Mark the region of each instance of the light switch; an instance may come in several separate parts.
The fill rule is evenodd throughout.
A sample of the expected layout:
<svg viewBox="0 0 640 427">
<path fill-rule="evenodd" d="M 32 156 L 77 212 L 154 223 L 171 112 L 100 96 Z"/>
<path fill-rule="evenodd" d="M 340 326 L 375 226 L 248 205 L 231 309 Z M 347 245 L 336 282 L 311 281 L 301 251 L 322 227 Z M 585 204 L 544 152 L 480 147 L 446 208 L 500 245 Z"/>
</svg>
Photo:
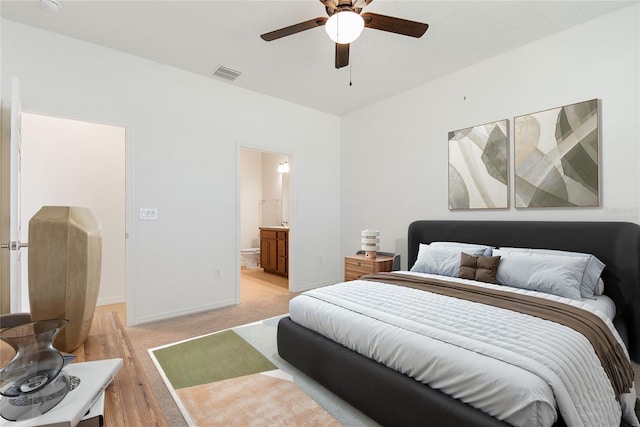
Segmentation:
<svg viewBox="0 0 640 427">
<path fill-rule="evenodd" d="M 157 220 L 158 218 L 158 209 L 156 208 L 140 208 L 139 211 L 139 219 L 142 220 Z"/>
</svg>

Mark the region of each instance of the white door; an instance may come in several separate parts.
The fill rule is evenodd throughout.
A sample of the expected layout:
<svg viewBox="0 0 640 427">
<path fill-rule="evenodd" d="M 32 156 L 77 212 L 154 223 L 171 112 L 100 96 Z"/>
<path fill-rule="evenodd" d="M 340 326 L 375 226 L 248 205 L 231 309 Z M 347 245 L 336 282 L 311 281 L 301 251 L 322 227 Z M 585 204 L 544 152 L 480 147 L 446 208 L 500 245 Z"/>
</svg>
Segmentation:
<svg viewBox="0 0 640 427">
<path fill-rule="evenodd" d="M 20 274 L 21 268 L 20 263 L 21 255 L 19 250 L 27 245 L 21 241 L 20 206 L 20 161 L 21 139 L 21 107 L 19 87 L 19 80 L 13 77 L 10 113 L 3 107 L 3 123 L 9 123 L 9 134 L 6 138 L 7 132 L 5 128 L 2 140 L 3 148 L 3 165 L 8 165 L 8 182 L 3 183 L 3 202 L 8 204 L 8 209 L 3 210 L 9 214 L 3 223 L 4 230 L 3 236 L 8 236 L 7 240 L 0 242 L 2 251 L 8 251 L 9 257 L 3 256 L 3 270 L 8 271 L 8 286 L 10 298 L 10 312 L 23 311 L 23 293 Z M 3 286 L 7 286 L 6 282 Z"/>
</svg>

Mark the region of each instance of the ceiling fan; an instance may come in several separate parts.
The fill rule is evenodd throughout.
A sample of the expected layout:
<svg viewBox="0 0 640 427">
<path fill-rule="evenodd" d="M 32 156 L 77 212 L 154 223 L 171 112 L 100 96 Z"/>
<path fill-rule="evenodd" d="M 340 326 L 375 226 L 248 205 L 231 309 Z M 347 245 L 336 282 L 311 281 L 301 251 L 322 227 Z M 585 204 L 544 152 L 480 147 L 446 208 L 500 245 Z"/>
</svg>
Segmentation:
<svg viewBox="0 0 640 427">
<path fill-rule="evenodd" d="M 328 17 L 319 17 L 260 35 L 264 41 L 272 41 L 287 36 L 324 25 L 328 35 L 335 43 L 335 68 L 341 68 L 349 65 L 349 53 L 350 43 L 357 39 L 364 27 L 419 38 L 428 30 L 428 24 L 372 13 L 364 13 L 360 15 L 362 8 L 374 0 L 320 0 L 324 5 Z"/>
</svg>

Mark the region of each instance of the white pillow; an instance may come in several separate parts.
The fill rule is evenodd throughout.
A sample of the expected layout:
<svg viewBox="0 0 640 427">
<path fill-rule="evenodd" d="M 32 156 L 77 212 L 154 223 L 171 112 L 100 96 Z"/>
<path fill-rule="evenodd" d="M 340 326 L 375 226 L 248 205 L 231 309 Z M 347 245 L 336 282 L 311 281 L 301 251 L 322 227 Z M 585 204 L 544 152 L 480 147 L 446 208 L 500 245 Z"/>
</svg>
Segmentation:
<svg viewBox="0 0 640 427">
<path fill-rule="evenodd" d="M 469 249 L 463 249 L 458 247 L 440 246 L 435 246 L 420 244 L 417 260 L 410 271 L 414 272 L 429 273 L 452 277 L 456 277 L 460 268 L 461 254 L 463 252 L 473 256 L 478 256 L 483 255 L 485 248 Z"/>
<path fill-rule="evenodd" d="M 483 256 L 491 256 L 492 254 L 493 247 L 488 245 L 476 244 L 456 242 L 442 241 L 435 242 L 431 242 L 429 246 L 439 246 L 456 247 L 460 248 L 464 250 L 473 250 L 482 248 L 484 251 Z"/>
<path fill-rule="evenodd" d="M 604 283 L 602 279 L 603 278 L 598 278 L 596 289 L 595 288 L 594 294 L 597 296 L 602 296 L 604 293 Z"/>
<path fill-rule="evenodd" d="M 523 248 L 519 248 L 501 247 L 500 250 L 511 252 L 522 252 L 540 254 L 554 255 L 570 257 L 588 257 L 589 259 L 582 276 L 581 281 L 581 296 L 584 298 L 591 298 L 595 295 L 603 295 L 597 293 L 598 287 L 598 281 L 605 266 L 598 258 L 590 254 L 547 249 Z"/>
<path fill-rule="evenodd" d="M 497 273 L 497 280 L 499 284 L 543 292 L 577 300 L 581 298 L 581 279 L 589 259 L 589 257 L 563 256 L 522 252 L 510 252 L 499 249 L 493 251 L 494 256 L 501 256 L 500 262 Z"/>
</svg>

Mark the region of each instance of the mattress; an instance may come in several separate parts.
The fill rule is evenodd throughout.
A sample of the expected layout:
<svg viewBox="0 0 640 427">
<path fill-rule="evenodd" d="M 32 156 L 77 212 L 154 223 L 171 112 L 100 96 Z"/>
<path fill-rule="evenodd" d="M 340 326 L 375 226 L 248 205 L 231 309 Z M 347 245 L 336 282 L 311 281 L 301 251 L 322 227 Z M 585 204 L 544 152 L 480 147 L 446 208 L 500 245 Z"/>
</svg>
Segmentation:
<svg viewBox="0 0 640 427">
<path fill-rule="evenodd" d="M 520 426 L 551 426 L 558 418 L 558 407 L 567 425 L 614 425 L 624 410 L 631 425 L 638 425 L 633 414 L 635 390 L 616 401 L 608 379 L 587 340 L 572 329 L 527 315 L 413 289 L 363 280 L 356 280 L 306 292 L 290 301 L 290 315 L 293 321 L 328 338 L 513 425 Z M 565 360 L 577 360 L 577 364 L 567 367 L 549 366 L 538 358 L 540 342 L 544 343 L 545 353 L 552 342 L 570 342 L 570 354 L 559 353 L 549 357 L 557 365 L 566 365 Z M 577 306 L 595 313 L 613 329 L 609 315 L 583 301 L 575 301 L 536 292 L 514 289 L 516 293 L 532 294 Z M 496 286 L 460 279 L 451 279 L 475 286 Z"/>
</svg>

